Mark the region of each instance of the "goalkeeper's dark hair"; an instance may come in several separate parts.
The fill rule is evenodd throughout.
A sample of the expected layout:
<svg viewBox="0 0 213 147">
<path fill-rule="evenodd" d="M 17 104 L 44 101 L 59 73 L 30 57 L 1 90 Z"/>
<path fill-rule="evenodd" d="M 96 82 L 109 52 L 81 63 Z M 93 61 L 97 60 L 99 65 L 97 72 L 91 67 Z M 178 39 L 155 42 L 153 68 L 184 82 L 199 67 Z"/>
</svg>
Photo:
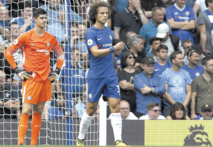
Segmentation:
<svg viewBox="0 0 213 147">
<path fill-rule="evenodd" d="M 33 17 L 38 18 L 40 16 L 38 15 L 42 15 L 46 14 L 46 11 L 40 8 L 39 9 L 35 9 L 33 12 Z"/>
<path fill-rule="evenodd" d="M 111 12 L 111 11 L 109 3 L 105 2 L 100 2 L 96 3 L 92 4 L 92 5 L 89 12 L 89 20 L 93 23 L 91 24 L 95 24 L 98 11 L 99 7 L 107 7 L 108 8 L 109 16 L 110 18 Z"/>
</svg>

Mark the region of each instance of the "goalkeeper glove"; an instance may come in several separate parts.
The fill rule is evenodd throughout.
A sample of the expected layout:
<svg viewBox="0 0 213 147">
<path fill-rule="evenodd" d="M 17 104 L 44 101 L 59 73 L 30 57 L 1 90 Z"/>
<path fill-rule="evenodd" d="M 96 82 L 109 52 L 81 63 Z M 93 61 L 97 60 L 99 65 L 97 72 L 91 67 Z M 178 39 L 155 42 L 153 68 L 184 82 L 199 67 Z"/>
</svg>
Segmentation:
<svg viewBox="0 0 213 147">
<path fill-rule="evenodd" d="M 23 80 L 21 81 L 25 81 L 32 77 L 32 75 L 31 77 L 32 72 L 28 72 L 24 70 L 20 70 L 17 66 L 14 70 L 14 71 L 18 76 L 19 77 Z"/>
<path fill-rule="evenodd" d="M 52 84 L 57 78 L 60 72 L 60 69 L 58 68 L 56 68 L 54 72 L 53 70 L 49 75 L 49 79 Z"/>
</svg>

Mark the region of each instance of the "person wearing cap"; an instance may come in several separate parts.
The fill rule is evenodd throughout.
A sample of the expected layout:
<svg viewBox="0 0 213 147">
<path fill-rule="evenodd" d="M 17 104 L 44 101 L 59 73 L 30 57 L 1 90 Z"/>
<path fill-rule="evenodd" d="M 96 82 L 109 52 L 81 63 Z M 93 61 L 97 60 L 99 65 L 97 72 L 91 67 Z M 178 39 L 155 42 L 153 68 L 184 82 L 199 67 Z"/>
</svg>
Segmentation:
<svg viewBox="0 0 213 147">
<path fill-rule="evenodd" d="M 172 34 L 178 36 L 180 39 L 182 41 L 186 39 L 187 39 L 191 40 L 194 45 L 193 33 L 191 32 L 193 28 L 194 30 L 196 25 L 196 20 L 194 12 L 192 7 L 185 5 L 186 1 L 187 0 L 176 0 L 176 2 L 175 4 L 170 6 L 166 8 L 166 19 L 170 26 L 171 26 L 172 30 Z"/>
<path fill-rule="evenodd" d="M 213 16 L 213 9 L 212 0 L 206 0 L 205 3 L 207 7 L 207 9 L 199 14 L 197 21 L 198 27 L 200 31 L 200 43 L 203 49 L 203 52 L 205 56 L 213 56 L 213 30 L 212 26 L 213 22 L 212 18 Z"/>
<path fill-rule="evenodd" d="M 181 51 L 184 53 L 183 48 L 182 49 L 180 38 L 176 36 L 171 34 L 170 31 L 169 25 L 165 23 L 163 23 L 159 25 L 157 29 L 157 33 L 156 38 L 160 38 L 161 40 L 161 44 L 163 44 L 167 46 L 169 50 L 168 51 L 168 55 L 169 57 L 172 52 L 180 50 Z"/>
<path fill-rule="evenodd" d="M 170 111 L 173 105 L 177 102 L 179 102 L 183 104 L 186 109 L 191 97 L 191 80 L 190 76 L 188 72 L 181 68 L 183 65 L 183 55 L 181 51 L 174 51 L 170 56 L 170 60 L 172 64 L 172 67 L 166 70 L 162 73 L 162 78 L 165 84 L 166 90 L 166 92 L 164 96 L 165 97 L 163 114 L 166 118 L 170 113 Z M 187 115 L 187 110 L 186 113 Z"/>
<path fill-rule="evenodd" d="M 144 71 L 142 73 L 135 75 L 134 80 L 134 86 L 136 93 L 136 116 L 139 117 L 140 117 L 147 114 L 147 105 L 152 102 L 154 102 L 158 103 L 161 108 L 161 97 L 165 92 L 165 87 L 164 83 L 159 75 L 153 74 L 154 68 L 154 59 L 151 57 L 144 57 L 142 61 L 141 67 Z"/>
<path fill-rule="evenodd" d="M 150 49 L 150 45 L 149 42 L 150 38 L 155 37 L 157 33 L 157 29 L 158 25 L 160 25 L 162 23 L 168 23 L 162 20 L 164 20 L 164 12 L 162 8 L 158 7 L 154 7 L 152 10 L 152 19 L 146 24 L 141 27 L 139 34 L 144 39 L 146 43 L 146 54 L 148 53 Z M 171 33 L 171 28 L 170 31 Z"/>
<path fill-rule="evenodd" d="M 208 104 L 204 104 L 201 108 L 201 114 L 196 117 L 195 120 L 213 120 L 213 115 L 212 106 Z"/>
<path fill-rule="evenodd" d="M 204 57 L 202 60 L 202 64 L 204 69 L 204 73 L 198 77 L 193 80 L 192 84 L 192 88 L 191 105 L 191 118 L 194 119 L 196 118 L 199 113 L 200 115 L 201 109 L 201 108 L 204 104 L 208 104 L 212 106 L 213 106 L 213 81 L 212 77 L 213 73 L 213 57 Z"/>
</svg>

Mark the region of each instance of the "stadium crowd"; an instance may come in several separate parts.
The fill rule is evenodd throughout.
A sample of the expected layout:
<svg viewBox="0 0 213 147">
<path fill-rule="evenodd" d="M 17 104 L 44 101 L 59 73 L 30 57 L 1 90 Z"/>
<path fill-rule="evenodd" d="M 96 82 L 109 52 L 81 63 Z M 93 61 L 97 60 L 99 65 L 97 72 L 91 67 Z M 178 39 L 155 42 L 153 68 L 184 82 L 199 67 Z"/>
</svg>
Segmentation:
<svg viewBox="0 0 213 147">
<path fill-rule="evenodd" d="M 107 24 L 111 29 L 113 45 L 122 40 L 125 44 L 125 50 L 114 52 L 114 62 L 119 80 L 121 98 L 120 109 L 121 116 L 123 120 L 128 119 L 152 120 L 157 119 L 187 119 L 212 119 L 213 93 L 213 82 L 212 78 L 213 70 L 213 0 L 120 0 L 107 0 L 111 5 L 112 11 L 111 16 Z M 88 14 L 91 4 L 100 0 L 70 0 L 71 7 L 65 7 L 63 0 L 16 0 L 17 2 L 9 0 L 0 0 L 0 118 L 19 118 L 20 112 L 22 106 L 21 85 L 21 81 L 17 75 L 13 73 L 12 69 L 8 63 L 4 56 L 4 52 L 10 44 L 15 43 L 17 37 L 22 34 L 34 28 L 34 22 L 32 18 L 32 12 L 34 8 L 42 8 L 47 12 L 48 22 L 46 26 L 46 31 L 54 35 L 62 48 L 65 52 L 66 60 L 56 83 L 53 84 L 52 95 L 52 101 L 45 104 L 43 119 L 53 119 L 66 117 L 71 115 L 75 117 L 81 117 L 86 108 L 86 79 L 89 68 L 89 61 L 88 50 L 85 43 L 85 31 L 92 25 L 88 20 Z M 23 65 L 22 48 L 12 55 L 16 63 L 21 70 Z M 50 63 L 52 71 L 56 68 L 56 58 L 54 53 L 52 53 Z M 67 111 L 70 99 L 72 102 L 72 111 Z"/>
</svg>

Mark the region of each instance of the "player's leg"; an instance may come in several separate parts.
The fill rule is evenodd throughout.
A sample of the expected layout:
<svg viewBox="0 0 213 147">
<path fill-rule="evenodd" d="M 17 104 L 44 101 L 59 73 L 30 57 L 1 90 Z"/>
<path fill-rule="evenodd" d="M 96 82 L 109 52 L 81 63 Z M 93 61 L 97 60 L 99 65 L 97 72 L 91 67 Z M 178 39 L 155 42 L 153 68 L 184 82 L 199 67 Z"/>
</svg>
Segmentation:
<svg viewBox="0 0 213 147">
<path fill-rule="evenodd" d="M 45 80 L 47 81 L 41 82 L 39 84 L 36 90 L 39 94 L 37 104 L 34 105 L 33 110 L 33 115 L 31 127 L 31 145 L 37 145 L 37 141 L 39 136 L 42 120 L 41 118 L 42 114 L 46 101 L 50 101 L 51 99 L 52 89 L 51 82 L 49 80 Z"/>
<path fill-rule="evenodd" d="M 87 105 L 86 111 L 84 113 L 81 119 L 80 125 L 78 138 L 76 146 L 82 146 L 84 145 L 84 141 L 85 135 L 87 131 L 93 117 L 97 109 L 98 101 L 102 93 L 102 92 L 104 85 L 104 81 L 101 79 L 88 79 L 87 81 L 88 87 L 87 85 L 88 90 L 87 99 L 88 100 Z"/>
<path fill-rule="evenodd" d="M 42 103 L 39 103 L 35 105 L 34 104 L 33 111 L 33 116 L 31 126 L 31 141 L 30 145 L 37 145 L 37 142 L 41 126 L 42 114 L 45 104 L 45 102 L 40 102 Z"/>
<path fill-rule="evenodd" d="M 93 103 L 89 102 L 88 101 L 87 106 L 86 110 L 83 115 L 81 119 L 79 133 L 78 138 L 79 140 L 83 140 L 85 137 L 85 135 L 87 131 L 93 117 L 93 116 L 95 113 L 97 109 L 98 101 Z"/>
<path fill-rule="evenodd" d="M 108 98 L 109 108 L 110 106 L 111 114 L 110 114 L 112 129 L 113 127 L 114 139 L 115 141 L 117 146 L 126 146 L 126 144 L 122 142 L 122 136 L 121 138 L 122 130 L 122 121 L 120 113 L 120 89 L 118 81 L 118 77 L 116 76 L 112 77 L 110 77 L 106 79 L 106 85 L 107 85 L 105 89 L 104 90 L 104 96 Z"/>
<path fill-rule="evenodd" d="M 32 104 L 27 103 L 23 103 L 22 106 L 22 112 L 19 123 L 18 132 L 18 145 L 23 144 L 24 146 L 24 139 L 27 131 L 29 120 L 30 115 L 32 111 Z"/>
</svg>

